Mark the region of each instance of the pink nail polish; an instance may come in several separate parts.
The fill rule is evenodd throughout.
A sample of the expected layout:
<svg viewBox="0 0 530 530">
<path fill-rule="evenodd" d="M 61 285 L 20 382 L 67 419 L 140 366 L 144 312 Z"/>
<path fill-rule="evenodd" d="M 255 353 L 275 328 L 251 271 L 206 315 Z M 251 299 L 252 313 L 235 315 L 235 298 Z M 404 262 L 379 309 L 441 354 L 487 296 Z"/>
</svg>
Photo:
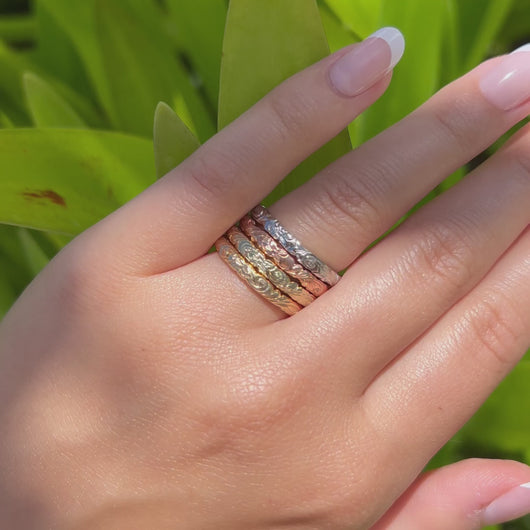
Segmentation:
<svg viewBox="0 0 530 530">
<path fill-rule="evenodd" d="M 375 32 L 331 65 L 329 72 L 329 79 L 334 88 L 343 95 L 351 97 L 360 94 L 373 85 L 395 66 L 402 56 L 404 51 L 404 38 L 400 31 L 395 28 L 387 27 Z"/>
<path fill-rule="evenodd" d="M 486 74 L 479 84 L 481 90 L 485 97 L 493 104 L 502 110 L 509 110 L 518 106 L 530 98 L 530 45 L 526 45 L 519 48 L 510 54 L 504 57 L 498 65 Z"/>
<path fill-rule="evenodd" d="M 482 523 L 485 525 L 493 525 L 512 520 L 530 513 L 530 483 L 525 483 L 510 490 L 496 499 L 486 507 L 482 513 Z"/>
</svg>

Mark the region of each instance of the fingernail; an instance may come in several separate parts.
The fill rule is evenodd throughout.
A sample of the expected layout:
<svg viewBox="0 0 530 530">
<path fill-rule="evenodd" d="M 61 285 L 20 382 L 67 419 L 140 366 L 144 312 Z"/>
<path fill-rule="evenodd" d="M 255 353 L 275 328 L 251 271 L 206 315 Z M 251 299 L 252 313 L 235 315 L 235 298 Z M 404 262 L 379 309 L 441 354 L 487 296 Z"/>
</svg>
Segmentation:
<svg viewBox="0 0 530 530">
<path fill-rule="evenodd" d="M 479 84 L 481 90 L 485 97 L 493 104 L 502 110 L 509 110 L 518 106 L 530 98 L 530 43 L 518 48 L 508 55 L 503 58 L 499 64 L 486 74 Z"/>
<path fill-rule="evenodd" d="M 496 499 L 485 508 L 482 514 L 482 523 L 485 525 L 493 525 L 509 521 L 523 516 L 530 513 L 530 482 L 516 487 L 510 490 Z"/>
<path fill-rule="evenodd" d="M 530 43 L 523 45 L 516 49 L 511 52 L 513 54 L 517 52 L 528 51 L 530 51 Z"/>
<path fill-rule="evenodd" d="M 331 65 L 329 72 L 330 82 L 337 91 L 346 96 L 355 96 L 363 92 L 373 85 L 397 64 L 403 55 L 405 44 L 404 38 L 400 31 L 392 27 L 385 27 L 372 34 Z"/>
</svg>

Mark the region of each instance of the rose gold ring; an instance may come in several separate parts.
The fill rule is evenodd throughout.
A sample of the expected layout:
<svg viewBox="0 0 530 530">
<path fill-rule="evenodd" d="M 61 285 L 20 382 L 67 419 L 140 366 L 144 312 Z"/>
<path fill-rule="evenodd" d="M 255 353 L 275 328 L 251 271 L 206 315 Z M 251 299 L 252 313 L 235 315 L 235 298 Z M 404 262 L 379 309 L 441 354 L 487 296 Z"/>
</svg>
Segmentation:
<svg viewBox="0 0 530 530">
<path fill-rule="evenodd" d="M 298 283 L 290 277 L 272 261 L 267 258 L 238 227 L 234 226 L 227 231 L 226 235 L 231 243 L 242 256 L 262 275 L 266 277 L 273 285 L 302 306 L 306 306 L 315 300 L 315 297 Z"/>
<path fill-rule="evenodd" d="M 330 286 L 335 285 L 340 279 L 339 274 L 335 271 L 302 245 L 298 240 L 281 225 L 277 219 L 273 217 L 267 209 L 262 205 L 257 205 L 251 212 L 251 216 L 278 242 L 286 249 L 288 253 L 295 257 L 300 264 L 324 282 Z"/>
<path fill-rule="evenodd" d="M 246 261 L 225 237 L 221 237 L 214 243 L 219 255 L 228 266 L 238 274 L 251 288 L 273 304 L 281 309 L 290 316 L 301 310 L 302 306 L 297 303 L 279 290 L 275 288 L 271 282 L 257 271 L 251 264 Z"/>
<path fill-rule="evenodd" d="M 297 280 L 308 291 L 317 297 L 323 294 L 329 287 L 306 269 L 263 229 L 247 214 L 240 220 L 240 228 L 261 251 L 279 267 L 291 277 Z"/>
</svg>

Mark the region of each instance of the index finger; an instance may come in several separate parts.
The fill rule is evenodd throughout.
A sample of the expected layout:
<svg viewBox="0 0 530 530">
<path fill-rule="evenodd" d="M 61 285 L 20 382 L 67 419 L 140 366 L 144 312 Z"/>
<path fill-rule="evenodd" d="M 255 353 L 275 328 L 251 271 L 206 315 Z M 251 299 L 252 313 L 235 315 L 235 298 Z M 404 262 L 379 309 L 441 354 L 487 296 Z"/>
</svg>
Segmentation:
<svg viewBox="0 0 530 530">
<path fill-rule="evenodd" d="M 389 72 L 401 57 L 404 45 L 401 33 L 393 28 L 384 28 L 362 42 L 349 46 L 322 60 L 283 82 L 246 112 L 209 140 L 180 165 L 141 194 L 95 227 L 91 234 L 97 233 L 98 247 L 142 274 L 151 274 L 172 269 L 193 260 L 207 252 L 217 238 L 273 189 L 280 180 L 309 155 L 340 132 L 344 127 L 384 92 L 390 80 Z"/>
</svg>

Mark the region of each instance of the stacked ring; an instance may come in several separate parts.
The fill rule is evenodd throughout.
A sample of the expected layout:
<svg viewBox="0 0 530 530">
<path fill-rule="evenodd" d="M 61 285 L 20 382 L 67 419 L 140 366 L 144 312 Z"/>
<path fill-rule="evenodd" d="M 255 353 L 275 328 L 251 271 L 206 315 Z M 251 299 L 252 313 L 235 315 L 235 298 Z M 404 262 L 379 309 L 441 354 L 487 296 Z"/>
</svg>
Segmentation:
<svg viewBox="0 0 530 530">
<path fill-rule="evenodd" d="M 252 217 L 277 241 L 308 270 L 330 286 L 335 285 L 340 279 L 338 273 L 333 270 L 308 250 L 275 219 L 264 206 L 258 204 L 251 212 Z"/>
<path fill-rule="evenodd" d="M 231 227 L 224 236 L 218 239 L 215 244 L 220 257 L 254 290 L 266 299 L 289 315 L 293 314 L 308 305 L 327 290 L 329 286 L 335 285 L 340 278 L 338 274 L 308 250 L 275 219 L 264 206 L 259 205 L 240 220 L 239 225 Z"/>
<path fill-rule="evenodd" d="M 221 237 L 216 242 L 215 246 L 220 256 L 241 278 L 247 282 L 249 286 L 266 299 L 289 315 L 294 314 L 300 310 L 301 306 L 275 288 L 269 281 L 255 270 L 235 249 L 225 237 Z"/>
<path fill-rule="evenodd" d="M 306 306 L 310 304 L 316 298 L 306 290 L 298 283 L 292 279 L 280 268 L 272 261 L 266 258 L 264 254 L 246 237 L 240 229 L 234 226 L 227 233 L 228 238 L 232 244 L 244 258 L 274 285 L 279 289 L 301 305 Z"/>
<path fill-rule="evenodd" d="M 306 269 L 264 230 L 258 226 L 254 220 L 247 214 L 240 220 L 240 228 L 263 253 L 273 261 L 285 272 L 294 279 L 300 282 L 301 285 L 316 297 L 322 295 L 329 287 Z"/>
</svg>

